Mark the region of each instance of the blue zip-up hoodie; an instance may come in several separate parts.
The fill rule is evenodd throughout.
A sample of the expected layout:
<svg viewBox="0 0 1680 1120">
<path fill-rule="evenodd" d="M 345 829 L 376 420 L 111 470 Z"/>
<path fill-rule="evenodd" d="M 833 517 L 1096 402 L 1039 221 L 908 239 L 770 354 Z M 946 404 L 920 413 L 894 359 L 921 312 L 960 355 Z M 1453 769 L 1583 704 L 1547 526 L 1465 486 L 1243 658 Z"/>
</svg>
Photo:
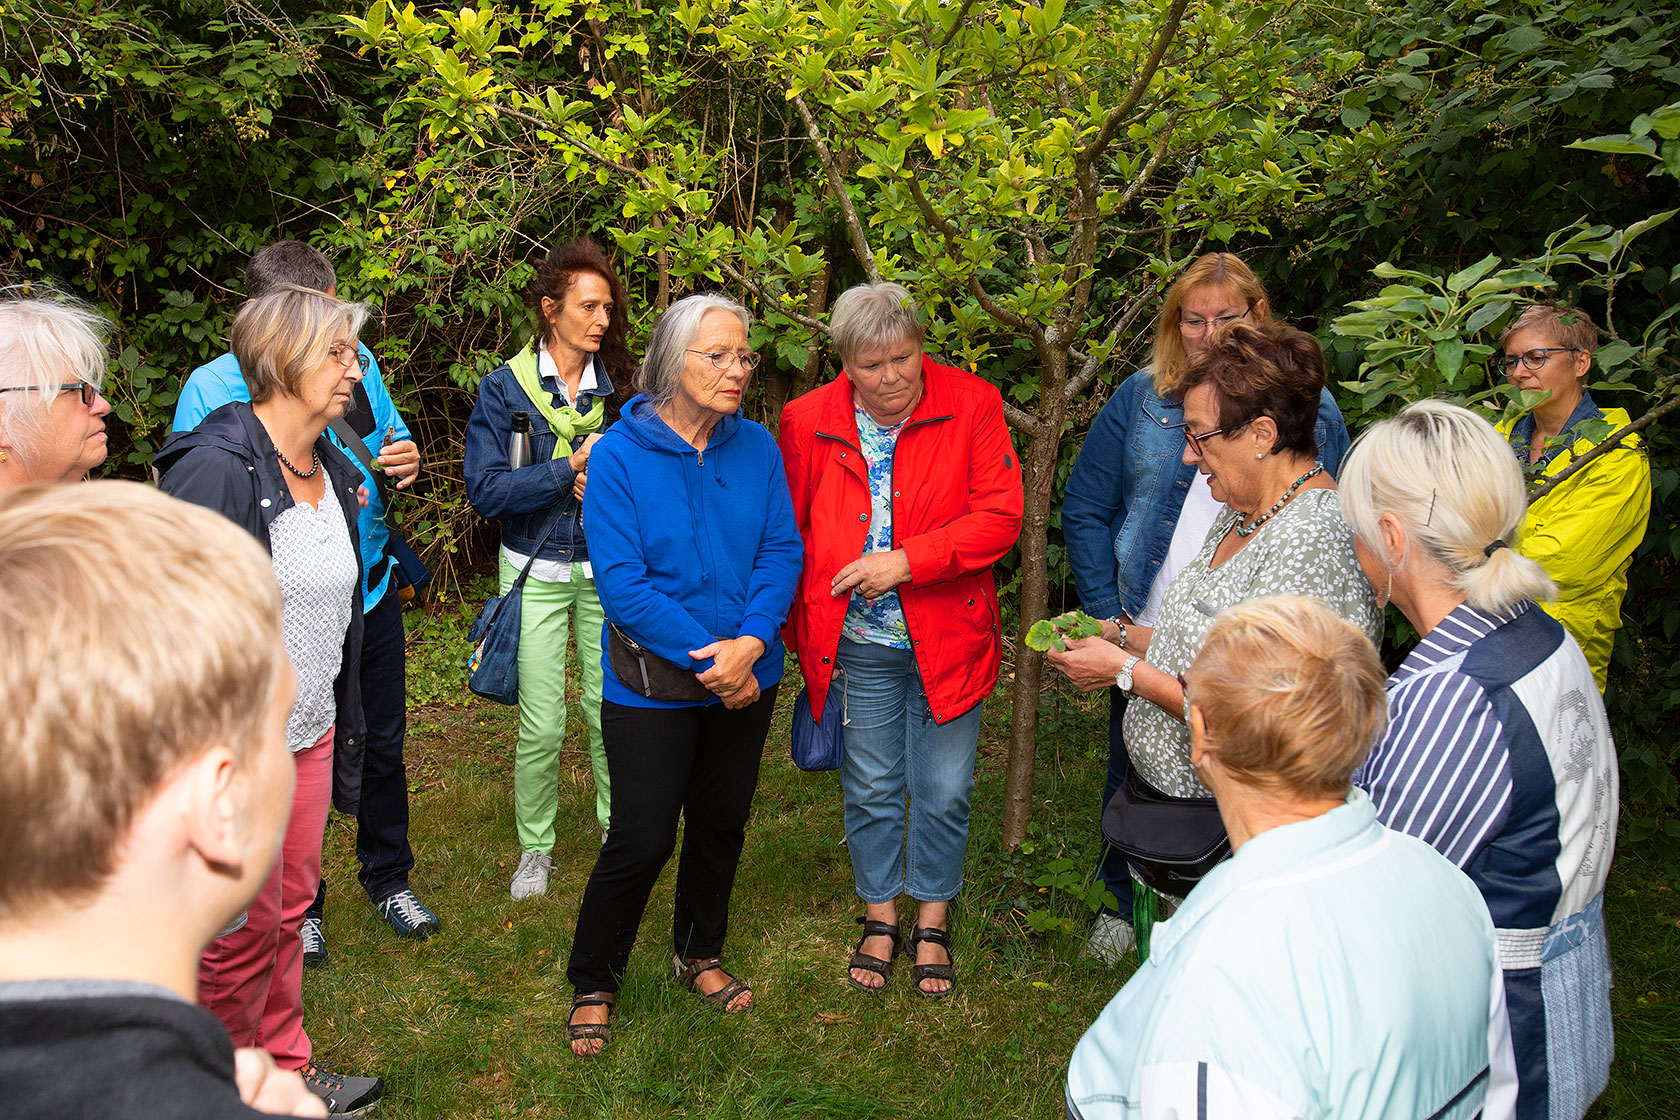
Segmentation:
<svg viewBox="0 0 1680 1120">
<path fill-rule="evenodd" d="M 628 402 L 619 421 L 594 445 L 584 501 L 595 581 L 606 617 L 646 648 L 697 673 L 711 667 L 711 659 L 693 660 L 688 653 L 718 640 L 754 635 L 768 647 L 753 669 L 762 689 L 777 683 L 783 674 L 784 650 L 780 632 L 792 602 L 803 554 L 779 450 L 768 430 L 738 413 L 721 418 L 703 451 L 696 451 L 659 417 L 644 394 Z M 622 705 L 642 707 L 692 706 L 646 699 L 618 682 L 605 653 L 604 699 Z"/>
</svg>

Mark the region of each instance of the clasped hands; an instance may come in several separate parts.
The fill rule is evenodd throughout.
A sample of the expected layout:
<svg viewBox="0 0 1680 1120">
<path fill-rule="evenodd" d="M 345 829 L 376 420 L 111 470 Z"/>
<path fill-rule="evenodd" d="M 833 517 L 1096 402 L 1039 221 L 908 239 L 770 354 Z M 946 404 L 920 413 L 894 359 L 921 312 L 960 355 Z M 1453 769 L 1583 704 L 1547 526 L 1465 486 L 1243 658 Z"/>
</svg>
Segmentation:
<svg viewBox="0 0 1680 1120">
<path fill-rule="evenodd" d="M 753 670 L 755 663 L 768 651 L 765 642 L 756 637 L 748 635 L 732 639 L 720 639 L 688 654 L 695 660 L 711 657 L 715 664 L 697 675 L 698 680 L 731 709 L 744 708 L 759 699 L 761 690 Z"/>
</svg>

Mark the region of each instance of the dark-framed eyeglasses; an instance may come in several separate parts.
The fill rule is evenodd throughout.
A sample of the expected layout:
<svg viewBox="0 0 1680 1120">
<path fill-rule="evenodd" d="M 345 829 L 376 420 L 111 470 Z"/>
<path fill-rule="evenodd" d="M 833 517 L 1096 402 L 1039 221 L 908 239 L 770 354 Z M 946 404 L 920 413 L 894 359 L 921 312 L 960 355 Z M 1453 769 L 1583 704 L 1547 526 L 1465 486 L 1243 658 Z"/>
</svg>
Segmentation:
<svg viewBox="0 0 1680 1120">
<path fill-rule="evenodd" d="M 40 387 L 31 385 L 0 387 L 0 393 L 18 391 L 42 391 L 55 392 L 60 395 L 70 392 L 78 392 L 84 406 L 91 408 L 101 392 L 99 387 L 90 382 L 79 381 L 71 383 L 64 383 L 57 386 Z"/>
<path fill-rule="evenodd" d="M 1180 324 L 1182 329 L 1195 333 L 1202 333 L 1210 328 L 1221 329 L 1248 317 L 1252 311 L 1252 305 L 1240 314 L 1220 316 L 1210 319 L 1198 317 L 1187 317 L 1180 311 Z"/>
<path fill-rule="evenodd" d="M 359 345 L 353 344 L 335 343 L 328 347 L 328 354 L 339 366 L 348 367 L 351 363 L 349 358 L 353 356 L 363 375 L 367 374 L 370 368 L 370 360 L 368 356 L 360 351 Z"/>
<path fill-rule="evenodd" d="M 1543 366 L 1552 354 L 1566 352 L 1571 353 L 1580 352 L 1580 347 L 1549 347 L 1532 349 L 1517 355 L 1500 355 L 1493 358 L 1490 363 L 1501 373 L 1509 375 L 1520 360 L 1524 368 L 1530 371 L 1537 371 Z"/>
<path fill-rule="evenodd" d="M 702 357 L 712 369 L 722 372 L 731 369 L 737 362 L 746 370 L 750 372 L 760 364 L 761 356 L 753 352 L 736 353 L 731 351 L 704 351 L 688 349 L 688 353 L 695 354 Z"/>
<path fill-rule="evenodd" d="M 1187 426 L 1183 428 L 1185 439 L 1193 451 L 1199 456 L 1204 454 L 1203 441 L 1219 435 L 1231 436 L 1253 422 L 1252 418 L 1238 424 L 1219 428 L 1201 433 L 1195 433 Z"/>
</svg>

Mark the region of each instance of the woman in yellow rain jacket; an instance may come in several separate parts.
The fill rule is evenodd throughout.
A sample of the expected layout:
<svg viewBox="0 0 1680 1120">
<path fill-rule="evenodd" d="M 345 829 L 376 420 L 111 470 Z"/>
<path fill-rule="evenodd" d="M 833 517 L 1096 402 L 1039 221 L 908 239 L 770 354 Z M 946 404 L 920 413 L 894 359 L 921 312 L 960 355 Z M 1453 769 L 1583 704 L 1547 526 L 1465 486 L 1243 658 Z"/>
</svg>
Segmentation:
<svg viewBox="0 0 1680 1120">
<path fill-rule="evenodd" d="M 1651 470 L 1640 440 L 1636 435 L 1594 459 L 1529 508 L 1517 550 L 1538 562 L 1559 587 L 1556 601 L 1542 606 L 1574 636 L 1586 655 L 1601 691 L 1605 684 L 1633 552 L 1645 534 L 1651 502 Z M 1595 445 L 1577 433 L 1583 421 L 1606 420 L 1613 432 L 1630 422 L 1625 409 L 1597 407 L 1584 385 L 1599 336 L 1587 313 L 1562 303 L 1541 302 L 1529 305 L 1500 335 L 1503 357 L 1494 360 L 1520 389 L 1550 391 L 1550 396 L 1514 422 L 1500 425 L 1531 480 L 1555 476 Z"/>
</svg>

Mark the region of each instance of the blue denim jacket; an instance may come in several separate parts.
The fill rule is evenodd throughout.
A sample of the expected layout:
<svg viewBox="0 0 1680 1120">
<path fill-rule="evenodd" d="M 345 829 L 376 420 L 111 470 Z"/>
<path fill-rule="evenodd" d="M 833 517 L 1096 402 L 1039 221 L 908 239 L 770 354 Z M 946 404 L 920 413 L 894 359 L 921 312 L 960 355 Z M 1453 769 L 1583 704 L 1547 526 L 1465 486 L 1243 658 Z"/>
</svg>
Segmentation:
<svg viewBox="0 0 1680 1120">
<path fill-rule="evenodd" d="M 565 456 L 553 457 L 557 440 L 544 416 L 530 403 L 508 363 L 483 377 L 467 428 L 462 466 L 469 500 L 480 517 L 501 522 L 503 546 L 530 557 L 557 509 L 561 515 L 557 527 L 539 552 L 542 560 L 588 560 L 582 501 L 573 495 L 574 472 Z M 507 445 L 512 432 L 512 412 L 524 411 L 530 415 L 531 464 L 515 472 L 509 468 Z M 587 400 L 599 409 L 609 407 L 614 389 L 603 363 L 597 358 L 595 365 L 597 388 L 580 393 L 580 407 Z M 511 360 L 536 360 L 529 349 Z M 611 411 L 600 431 L 604 433 L 616 417 Z M 582 443 L 582 436 L 573 441 L 573 450 Z"/>
<path fill-rule="evenodd" d="M 1088 433 L 1065 490 L 1062 505 L 1062 530 L 1082 610 L 1103 619 L 1122 612 L 1134 617 L 1145 607 L 1154 578 L 1164 561 L 1196 468 L 1183 463 L 1182 401 L 1164 399 L 1156 393 L 1151 370 L 1147 366 L 1127 378 L 1105 404 Z M 1315 434 L 1320 459 L 1330 474 L 1336 475 L 1350 442 L 1342 415 L 1327 388 L 1322 392 Z"/>
</svg>

